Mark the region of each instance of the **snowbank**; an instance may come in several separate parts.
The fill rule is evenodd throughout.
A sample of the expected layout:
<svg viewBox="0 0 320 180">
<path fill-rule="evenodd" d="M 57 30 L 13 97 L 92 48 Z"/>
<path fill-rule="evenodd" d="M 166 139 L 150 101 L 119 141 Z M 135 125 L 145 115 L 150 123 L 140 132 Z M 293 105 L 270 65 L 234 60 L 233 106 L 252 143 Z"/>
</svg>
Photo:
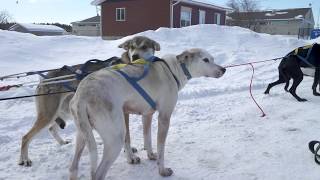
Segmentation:
<svg viewBox="0 0 320 180">
<path fill-rule="evenodd" d="M 230 68 L 222 79 L 199 78 L 191 80 L 184 90 L 180 92 L 177 106 L 173 115 L 166 148 L 166 164 L 174 170 L 174 175 L 168 179 L 192 180 L 199 179 L 212 179 L 227 180 L 236 178 L 238 180 L 265 180 L 318 179 L 320 175 L 319 167 L 313 162 L 312 155 L 308 151 L 307 146 L 308 140 L 319 139 L 319 98 L 313 96 L 311 90 L 312 78 L 306 77 L 296 92 L 310 101 L 303 103 L 298 103 L 280 86 L 272 88 L 271 95 L 265 96 L 263 92 L 267 84 L 275 80 L 278 76 L 277 71 L 278 61 L 256 65 L 256 73 L 254 81 L 254 94 L 267 113 L 267 118 L 260 118 L 258 110 L 250 99 L 248 92 L 249 79 L 251 75 L 250 67 Z M 74 142 L 74 125 L 69 120 L 67 129 L 61 131 L 62 136 L 72 140 L 71 144 L 63 146 L 58 146 L 46 131 L 39 134 L 30 145 L 30 157 L 33 161 L 33 166 L 29 168 L 17 166 L 21 138 L 30 128 L 35 118 L 34 100 L 31 98 L 13 101 L 0 102 L 0 162 L 0 179 L 22 179 L 26 180 L 55 179 L 67 179 L 70 160 L 73 154 Z M 260 34 L 242 28 L 211 25 L 200 25 L 179 29 L 173 29 L 161 28 L 155 31 L 148 31 L 138 34 L 147 36 L 159 42 L 163 46 L 159 56 L 169 53 L 179 53 L 188 48 L 198 47 L 207 49 L 216 59 L 217 63 L 224 65 L 241 63 L 261 60 L 284 56 L 294 48 L 320 40 L 308 41 L 298 40 L 291 37 Z M 0 76 L 17 72 L 53 68 L 80 63 L 92 58 L 105 59 L 114 56 L 119 56 L 123 51 L 116 46 L 130 37 L 114 41 L 104 41 L 99 38 L 79 37 L 74 36 L 42 37 L 5 31 L 0 31 Z M 143 148 L 142 127 L 140 117 L 134 116 L 131 123 L 133 145 L 139 149 L 138 155 L 142 158 L 142 164 L 134 166 L 127 164 L 123 152 L 108 173 L 107 179 L 121 180 L 140 179 L 164 179 L 158 175 L 156 163 L 149 161 Z M 81 179 L 89 179 L 89 164 L 87 151 L 85 151 L 80 167 L 79 175 Z M 32 93 L 35 89 L 18 89 L 20 90 L 4 93 L 0 93 L 0 97 L 6 97 L 10 95 Z M 153 122 L 153 143 L 155 148 L 156 140 L 156 122 Z M 12 80 L 8 83 L 14 83 L 18 80 Z M 0 82 L 1 85 L 9 82 Z M 100 153 L 103 148 L 99 146 Z"/>
</svg>

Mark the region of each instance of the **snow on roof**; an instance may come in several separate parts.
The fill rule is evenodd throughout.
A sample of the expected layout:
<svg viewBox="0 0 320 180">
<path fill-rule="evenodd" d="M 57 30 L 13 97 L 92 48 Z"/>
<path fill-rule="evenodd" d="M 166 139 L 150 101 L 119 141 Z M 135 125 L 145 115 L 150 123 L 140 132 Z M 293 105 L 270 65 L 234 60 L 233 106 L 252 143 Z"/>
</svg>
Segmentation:
<svg viewBox="0 0 320 180">
<path fill-rule="evenodd" d="M 309 8 L 295 8 L 293 9 L 289 9 L 273 10 L 269 10 L 253 12 L 237 12 L 231 13 L 227 16 L 229 16 L 234 19 L 240 18 L 244 20 L 247 19 L 258 19 L 262 20 L 266 19 L 270 20 L 271 19 L 275 20 L 294 19 L 303 19 L 307 14 L 309 12 L 313 9 Z"/>
<path fill-rule="evenodd" d="M 265 16 L 275 16 L 275 14 L 271 13 L 266 13 Z"/>
<path fill-rule="evenodd" d="M 275 14 L 279 14 L 280 15 L 284 14 L 288 14 L 288 12 L 275 12 Z"/>
<path fill-rule="evenodd" d="M 232 10 L 231 8 L 225 7 L 220 5 L 214 4 L 210 1 L 206 0 L 181 0 L 181 2 L 191 4 L 205 7 L 218 9 L 223 10 Z"/>
<path fill-rule="evenodd" d="M 21 26 L 29 31 L 37 32 L 41 31 L 41 32 L 45 31 L 43 32 L 62 32 L 66 31 L 64 29 L 54 25 L 46 25 L 32 24 L 22 23 L 18 23 L 15 25 L 19 25 Z"/>
<path fill-rule="evenodd" d="M 91 2 L 91 5 L 95 5 L 96 6 L 101 4 L 107 0 L 95 0 Z"/>
</svg>

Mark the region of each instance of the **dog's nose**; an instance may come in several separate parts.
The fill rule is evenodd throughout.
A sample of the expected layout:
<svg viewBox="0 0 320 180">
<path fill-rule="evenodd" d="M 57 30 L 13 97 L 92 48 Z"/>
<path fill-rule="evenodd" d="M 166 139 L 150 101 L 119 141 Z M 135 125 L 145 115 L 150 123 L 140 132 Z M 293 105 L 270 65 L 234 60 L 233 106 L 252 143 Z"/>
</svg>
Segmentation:
<svg viewBox="0 0 320 180">
<path fill-rule="evenodd" d="M 140 58 L 138 54 L 137 56 L 136 54 L 132 56 L 132 59 L 133 61 L 139 59 Z"/>
<path fill-rule="evenodd" d="M 221 70 L 223 74 L 226 72 L 226 68 L 222 68 Z"/>
</svg>

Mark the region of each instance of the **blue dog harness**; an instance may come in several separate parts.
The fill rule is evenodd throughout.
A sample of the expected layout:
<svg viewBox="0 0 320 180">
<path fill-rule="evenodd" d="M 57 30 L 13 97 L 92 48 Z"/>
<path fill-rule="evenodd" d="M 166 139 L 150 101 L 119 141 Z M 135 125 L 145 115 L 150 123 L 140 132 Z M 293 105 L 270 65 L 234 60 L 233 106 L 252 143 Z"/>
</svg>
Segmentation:
<svg viewBox="0 0 320 180">
<path fill-rule="evenodd" d="M 314 57 L 311 57 L 311 54 L 313 50 L 314 44 L 310 45 L 309 45 L 297 48 L 291 53 L 288 55 L 292 55 L 292 53 L 296 56 L 307 65 L 312 68 L 316 68 L 315 67 L 314 63 L 315 64 L 314 60 L 315 61 Z"/>
<path fill-rule="evenodd" d="M 171 70 L 168 64 L 163 60 L 157 57 L 153 56 L 145 60 L 148 62 L 144 64 L 144 70 L 141 76 L 137 77 L 131 77 L 120 69 L 115 70 L 126 79 L 132 86 L 145 100 L 152 108 L 152 109 L 156 110 L 156 105 L 155 101 L 150 97 L 150 95 L 137 83 L 141 80 L 148 74 L 150 67 L 150 63 L 157 62 L 155 61 L 160 61 L 164 63 L 167 67 L 171 73 L 177 84 L 179 90 L 180 86 L 180 82 Z M 185 63 L 180 63 L 181 67 L 188 80 L 192 78 L 192 77 L 188 69 L 187 68 Z"/>
<path fill-rule="evenodd" d="M 151 56 L 153 57 L 147 59 L 147 63 L 144 64 L 144 70 L 141 76 L 137 77 L 131 77 L 127 74 L 119 69 L 117 70 L 116 71 L 124 77 L 136 90 L 147 102 L 152 108 L 152 109 L 156 110 L 156 105 L 155 101 L 149 96 L 149 94 L 137 83 L 142 79 L 148 74 L 150 67 L 150 63 L 155 62 L 153 61 L 157 58 L 155 56 Z"/>
</svg>

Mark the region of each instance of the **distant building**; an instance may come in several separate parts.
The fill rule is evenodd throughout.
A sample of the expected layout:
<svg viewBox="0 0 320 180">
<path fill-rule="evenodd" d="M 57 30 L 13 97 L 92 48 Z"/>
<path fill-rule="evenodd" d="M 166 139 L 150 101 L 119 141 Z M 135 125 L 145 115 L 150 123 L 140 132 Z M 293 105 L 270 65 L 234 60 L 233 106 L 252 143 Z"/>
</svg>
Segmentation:
<svg viewBox="0 0 320 180">
<path fill-rule="evenodd" d="M 101 27 L 102 37 L 106 39 L 114 39 L 148 30 L 154 30 L 163 27 L 172 27 L 177 28 L 200 24 L 215 24 L 224 25 L 226 18 L 226 11 L 231 9 L 210 3 L 204 3 L 193 0 L 134 0 L 95 0 L 90 4 L 97 6 L 101 6 Z M 173 13 L 171 10 L 172 4 L 177 2 L 180 2 L 173 7 Z"/>
<path fill-rule="evenodd" d="M 101 35 L 100 30 L 101 32 L 100 21 L 100 16 L 96 16 L 80 21 L 70 23 L 72 24 L 72 34 L 80 36 L 99 36 Z"/>
<path fill-rule="evenodd" d="M 295 9 L 289 9 L 273 10 L 253 12 L 235 12 L 228 14 L 228 25 L 233 25 L 248 28 L 254 31 L 262 33 L 266 33 L 274 35 L 298 35 L 301 37 L 308 37 L 315 24 L 313 15 L 312 8 L 297 8 Z"/>
<path fill-rule="evenodd" d="M 9 28 L 9 31 L 15 31 L 25 33 L 30 33 L 39 36 L 54 36 L 63 35 L 67 34 L 65 30 L 59 27 L 52 25 L 43 25 L 33 24 L 17 23 Z"/>
</svg>

